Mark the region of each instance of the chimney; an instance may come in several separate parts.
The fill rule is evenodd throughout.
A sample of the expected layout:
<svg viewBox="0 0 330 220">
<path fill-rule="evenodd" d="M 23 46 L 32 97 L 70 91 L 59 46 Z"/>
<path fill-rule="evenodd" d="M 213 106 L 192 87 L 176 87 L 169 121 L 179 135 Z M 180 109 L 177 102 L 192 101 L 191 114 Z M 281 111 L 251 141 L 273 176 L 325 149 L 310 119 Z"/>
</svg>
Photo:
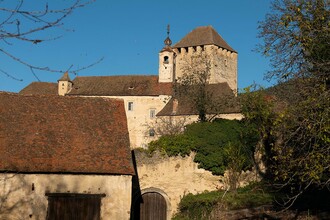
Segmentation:
<svg viewBox="0 0 330 220">
<path fill-rule="evenodd" d="M 178 105 L 178 101 L 179 100 L 175 99 L 174 98 L 173 103 L 172 115 L 175 115 L 177 113 Z"/>
</svg>

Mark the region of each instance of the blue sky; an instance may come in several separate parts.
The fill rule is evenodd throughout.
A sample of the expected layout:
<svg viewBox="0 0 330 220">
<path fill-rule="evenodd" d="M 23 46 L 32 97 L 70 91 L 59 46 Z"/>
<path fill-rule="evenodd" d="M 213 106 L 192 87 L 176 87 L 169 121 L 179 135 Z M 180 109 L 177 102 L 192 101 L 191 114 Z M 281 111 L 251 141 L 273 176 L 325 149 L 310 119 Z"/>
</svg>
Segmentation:
<svg viewBox="0 0 330 220">
<path fill-rule="evenodd" d="M 270 0 L 166 0 L 162 1 L 150 0 L 119 0 L 115 1 L 97 0 L 95 2 L 77 10 L 65 20 L 65 25 L 61 28 L 42 33 L 43 37 L 50 38 L 61 35 L 60 39 L 37 44 L 13 41 L 11 45 L 0 42 L 0 48 L 8 51 L 33 65 L 46 66 L 54 69 L 67 70 L 71 65 L 73 69 L 89 65 L 104 56 L 104 60 L 100 63 L 77 74 L 81 76 L 110 75 L 120 75 L 137 74 L 141 75 L 158 74 L 158 53 L 164 45 L 167 24 L 171 25 L 170 37 L 174 44 L 196 27 L 210 25 L 226 40 L 228 44 L 238 52 L 238 88 L 243 88 L 255 82 L 267 87 L 272 84 L 263 80 L 265 72 L 269 69 L 268 60 L 257 53 L 252 51 L 261 39 L 257 38 L 257 23 L 265 18 L 265 14 L 269 12 Z M 23 81 L 15 80 L 0 72 L 0 91 L 6 91 L 17 92 L 32 82 L 38 80 L 28 68 L 13 61 L 0 53 L 0 69 Z M 40 81 L 51 82 L 56 82 L 63 74 L 37 71 L 35 72 Z M 37 9 L 43 1 L 26 1 L 23 7 Z M 68 0 L 49 1 L 49 6 L 58 8 L 67 4 Z M 5 17 L 0 14 L 0 21 Z M 71 79 L 76 76 L 70 75 Z"/>
</svg>

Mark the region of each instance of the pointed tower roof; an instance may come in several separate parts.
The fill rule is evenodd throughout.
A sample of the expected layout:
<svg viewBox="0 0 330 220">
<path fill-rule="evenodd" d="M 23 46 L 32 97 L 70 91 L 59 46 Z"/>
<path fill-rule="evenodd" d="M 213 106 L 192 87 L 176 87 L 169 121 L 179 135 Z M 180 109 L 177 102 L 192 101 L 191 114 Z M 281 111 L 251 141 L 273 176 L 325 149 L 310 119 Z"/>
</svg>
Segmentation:
<svg viewBox="0 0 330 220">
<path fill-rule="evenodd" d="M 174 48 L 178 48 L 195 46 L 210 45 L 215 45 L 233 52 L 237 53 L 234 49 L 230 47 L 220 35 L 216 32 L 212 26 L 201 26 L 203 27 L 198 27 L 192 31 L 183 38 L 177 43 L 172 47 Z"/>
<path fill-rule="evenodd" d="M 71 82 L 71 80 L 69 76 L 68 72 L 65 72 L 63 75 L 58 81 L 67 81 Z"/>
<path fill-rule="evenodd" d="M 172 42 L 169 36 L 170 32 L 170 25 L 168 25 L 167 28 L 167 37 L 164 41 L 165 46 L 164 47 L 160 52 L 167 51 L 171 52 L 173 51 L 171 46 Z"/>
</svg>

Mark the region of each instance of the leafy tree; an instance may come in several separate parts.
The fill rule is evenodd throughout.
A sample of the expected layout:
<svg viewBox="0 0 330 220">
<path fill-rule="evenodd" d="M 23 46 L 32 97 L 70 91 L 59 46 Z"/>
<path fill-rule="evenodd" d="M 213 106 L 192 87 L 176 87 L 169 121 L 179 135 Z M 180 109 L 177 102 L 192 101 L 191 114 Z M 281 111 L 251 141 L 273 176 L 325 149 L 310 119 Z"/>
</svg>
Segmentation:
<svg viewBox="0 0 330 220">
<path fill-rule="evenodd" d="M 41 66 L 27 62 L 23 58 L 18 55 L 11 52 L 11 47 L 15 46 L 18 42 L 23 42 L 33 44 L 40 44 L 48 41 L 57 39 L 62 36 L 58 35 L 50 38 L 44 38 L 44 33 L 50 32 L 54 29 L 63 29 L 65 19 L 71 15 L 74 11 L 94 1 L 95 0 L 70 0 L 66 7 L 60 8 L 51 7 L 52 4 L 48 4 L 48 2 L 33 3 L 22 0 L 9 0 L 11 1 L 2 0 L 0 4 L 0 11 L 1 15 L 0 26 L 0 38 L 1 42 L 0 53 L 5 56 L 30 69 L 36 78 L 35 70 L 54 72 L 64 72 L 67 70 L 60 70 L 52 69 L 47 66 Z M 5 75 L 14 79 L 19 80 L 13 76 L 10 72 L 3 67 L 0 67 L 0 72 Z M 69 72 L 75 73 L 90 66 L 88 66 L 77 69 L 71 69 Z"/>
<path fill-rule="evenodd" d="M 299 85 L 299 101 L 291 103 L 283 114 L 277 120 L 277 125 L 274 129 L 278 136 L 277 144 L 272 148 L 276 180 L 283 186 L 289 186 L 294 196 L 288 201 L 292 204 L 296 198 L 311 187 L 316 188 L 329 187 L 330 181 L 330 119 L 329 115 L 330 103 L 329 85 L 330 43 L 329 28 L 330 22 L 329 1 L 323 0 L 304 0 L 300 1 L 288 0 L 275 0 L 272 5 L 273 10 L 260 25 L 260 36 L 265 42 L 258 47 L 264 55 L 270 57 L 273 69 L 268 74 L 268 78 L 276 78 L 280 80 L 294 79 L 295 83 Z M 290 96 L 290 90 L 286 94 Z"/>
<path fill-rule="evenodd" d="M 267 74 L 268 78 L 274 78 L 282 79 L 298 77 L 315 77 L 324 80 L 329 79 L 329 59 L 330 55 L 329 40 L 330 36 L 329 25 L 330 12 L 329 11 L 329 1 L 325 0 L 304 0 L 300 1 L 288 0 L 274 0 L 272 6 L 272 12 L 266 15 L 265 21 L 261 22 L 259 28 L 259 37 L 263 39 L 263 44 L 259 45 L 259 51 L 266 56 L 271 58 L 271 62 L 272 70 Z"/>
<path fill-rule="evenodd" d="M 213 95 L 211 92 L 207 91 L 206 87 L 210 78 L 211 63 L 206 55 L 199 54 L 193 56 L 188 60 L 186 62 L 182 69 L 183 75 L 177 79 L 176 83 L 174 87 L 176 96 L 184 95 L 188 95 L 191 99 L 195 108 L 197 109 L 199 116 L 199 120 L 203 122 L 207 121 L 207 108 L 208 110 L 211 103 L 211 99 Z"/>
<path fill-rule="evenodd" d="M 229 108 L 237 108 L 236 104 L 235 94 L 231 91 L 219 91 L 219 84 L 209 84 L 211 73 L 211 60 L 209 55 L 202 53 L 198 53 L 191 56 L 185 60 L 181 68 L 183 75 L 177 79 L 175 85 L 174 83 L 175 98 L 183 99 L 187 102 L 189 102 L 192 107 L 197 113 L 199 117 L 199 122 L 204 122 L 213 120 L 217 115 L 223 113 L 223 111 Z"/>
<path fill-rule="evenodd" d="M 261 176 L 265 178 L 272 178 L 273 175 L 271 170 L 273 153 L 272 150 L 275 143 L 276 139 L 274 132 L 277 118 L 278 114 L 275 110 L 275 100 L 273 96 L 267 95 L 264 89 L 255 85 L 253 85 L 244 89 L 244 93 L 240 95 L 240 100 L 242 107 L 242 112 L 244 116 L 243 122 L 246 124 L 258 134 L 259 141 L 256 146 L 256 155 L 253 157 L 255 166 Z"/>
</svg>

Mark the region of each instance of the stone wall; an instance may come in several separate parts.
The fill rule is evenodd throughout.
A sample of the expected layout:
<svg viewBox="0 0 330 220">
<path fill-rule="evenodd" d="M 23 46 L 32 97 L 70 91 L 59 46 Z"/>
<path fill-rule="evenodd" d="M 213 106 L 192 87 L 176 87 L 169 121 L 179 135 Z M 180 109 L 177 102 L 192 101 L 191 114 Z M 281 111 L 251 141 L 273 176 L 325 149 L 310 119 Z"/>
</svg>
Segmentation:
<svg viewBox="0 0 330 220">
<path fill-rule="evenodd" d="M 101 199 L 101 219 L 113 219 L 124 220 L 130 218 L 131 199 L 132 177 L 125 175 L 110 176 L 92 175 L 71 175 L 39 174 L 0 174 L 0 220 L 15 219 L 21 219 L 42 220 L 46 219 L 48 202 L 46 193 L 70 193 L 93 194 L 106 194 Z"/>
<path fill-rule="evenodd" d="M 213 84 L 218 83 L 227 82 L 230 88 L 236 93 L 237 91 L 237 53 L 226 50 L 214 45 L 207 45 L 201 46 L 176 49 L 174 50 L 177 56 L 176 59 L 176 66 L 175 71 L 176 79 L 182 77 L 185 71 L 186 70 L 192 67 L 194 68 L 198 68 L 196 64 L 202 65 L 203 62 L 208 61 L 210 62 L 210 75 L 209 83 Z"/>
<path fill-rule="evenodd" d="M 178 157 L 171 157 L 163 156 L 157 153 L 151 157 L 146 156 L 146 153 L 135 151 L 136 153 L 137 168 L 140 187 L 142 192 L 147 189 L 157 189 L 165 193 L 165 198 L 170 205 L 169 212 L 171 216 L 177 212 L 178 205 L 182 197 L 186 194 L 191 193 L 195 194 L 200 193 L 206 190 L 210 191 L 218 189 L 223 187 L 223 185 L 220 181 L 221 177 L 212 175 L 211 172 L 199 168 L 197 163 L 193 162 L 194 154 L 186 157 L 176 156 Z"/>
<path fill-rule="evenodd" d="M 201 168 L 198 168 L 198 164 L 194 162 L 195 153 L 193 153 L 189 156 L 183 157 L 179 156 L 173 157 L 169 157 L 158 152 L 154 153 L 152 156 L 148 156 L 146 153 L 135 150 L 136 161 L 137 165 L 137 170 L 140 188 L 142 192 L 153 190 L 163 195 L 169 205 L 168 209 L 169 217 L 173 216 L 178 210 L 178 205 L 182 197 L 188 193 L 197 194 L 206 191 L 212 191 L 220 189 L 224 190 L 228 189 L 228 178 L 226 172 L 224 176 L 220 176 L 212 175 L 211 172 Z M 242 173 L 239 183 L 240 187 L 247 185 L 250 181 L 255 181 L 259 179 L 255 172 L 248 171 Z"/>
</svg>

